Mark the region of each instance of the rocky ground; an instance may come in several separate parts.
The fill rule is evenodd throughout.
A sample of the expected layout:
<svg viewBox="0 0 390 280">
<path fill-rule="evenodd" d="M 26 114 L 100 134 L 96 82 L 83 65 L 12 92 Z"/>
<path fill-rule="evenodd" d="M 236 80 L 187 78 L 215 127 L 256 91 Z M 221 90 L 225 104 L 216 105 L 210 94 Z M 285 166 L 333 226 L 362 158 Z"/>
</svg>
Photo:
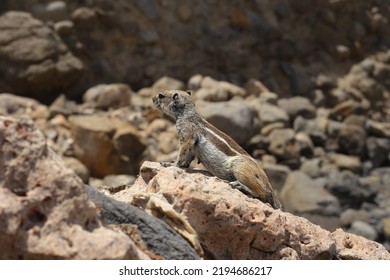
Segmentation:
<svg viewBox="0 0 390 280">
<path fill-rule="evenodd" d="M 175 8 L 167 1 L 117 1 L 115 6 L 109 1 L 31 1 L 1 1 L 0 30 L 0 227 L 1 258 L 55 258 L 78 259 L 103 258 L 170 259 L 225 258 L 310 259 L 389 259 L 390 241 L 390 54 L 389 7 L 382 1 L 294 1 L 260 1 L 252 5 L 239 2 L 191 5 L 187 0 Z M 179 148 L 174 123 L 152 107 L 151 97 L 161 89 L 191 89 L 199 110 L 206 119 L 231 136 L 255 158 L 261 160 L 285 207 L 285 212 L 276 211 L 258 201 L 249 198 L 202 171 L 202 166 L 194 163 L 190 169 L 164 168 L 153 162 L 175 160 Z"/>
</svg>

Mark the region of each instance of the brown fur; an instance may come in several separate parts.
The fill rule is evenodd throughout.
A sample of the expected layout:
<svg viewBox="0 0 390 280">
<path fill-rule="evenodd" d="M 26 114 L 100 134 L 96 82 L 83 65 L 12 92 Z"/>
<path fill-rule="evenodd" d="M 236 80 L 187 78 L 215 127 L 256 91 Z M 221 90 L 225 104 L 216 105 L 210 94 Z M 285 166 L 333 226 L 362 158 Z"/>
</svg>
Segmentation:
<svg viewBox="0 0 390 280">
<path fill-rule="evenodd" d="M 215 176 L 228 181 L 233 182 L 244 188 L 248 188 L 251 194 L 275 208 L 282 208 L 282 205 L 272 187 L 266 174 L 260 164 L 255 160 L 241 147 L 230 137 L 216 128 L 205 120 L 196 110 L 195 105 L 189 93 L 178 90 L 168 90 L 159 93 L 153 98 L 153 102 L 157 108 L 176 119 L 176 125 L 180 142 L 180 148 L 178 157 L 175 165 L 182 167 L 189 167 L 192 160 L 196 157 L 201 161 L 207 170 Z"/>
</svg>

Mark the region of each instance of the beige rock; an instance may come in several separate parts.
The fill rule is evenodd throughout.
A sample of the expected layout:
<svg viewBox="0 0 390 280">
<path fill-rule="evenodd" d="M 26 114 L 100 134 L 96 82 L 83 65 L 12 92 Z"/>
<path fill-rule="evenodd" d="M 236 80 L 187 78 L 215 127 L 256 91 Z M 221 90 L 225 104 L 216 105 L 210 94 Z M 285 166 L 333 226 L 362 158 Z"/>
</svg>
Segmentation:
<svg viewBox="0 0 390 280">
<path fill-rule="evenodd" d="M 124 84 L 101 84 L 88 89 L 85 93 L 83 97 L 83 101 L 93 108 L 106 110 L 111 108 L 112 109 L 128 106 L 131 104 L 131 100 L 132 90 L 128 85 Z"/>
<path fill-rule="evenodd" d="M 259 96 L 263 93 L 265 92 L 269 92 L 269 89 L 260 81 L 255 79 L 251 79 L 245 84 L 245 88 L 249 96 L 250 95 L 255 96 Z"/>
<path fill-rule="evenodd" d="M 346 169 L 354 171 L 360 171 L 362 167 L 362 163 L 359 157 L 355 156 L 351 156 L 342 154 L 330 154 L 329 157 L 330 162 L 335 164 L 337 166 L 342 169 Z"/>
<path fill-rule="evenodd" d="M 176 79 L 169 77 L 166 76 L 162 77 L 153 84 L 152 87 L 154 91 L 154 95 L 155 94 L 159 91 L 163 90 L 172 89 L 184 90 L 185 88 L 185 84 L 182 82 Z"/>
<path fill-rule="evenodd" d="M 301 171 L 294 171 L 289 174 L 283 187 L 280 196 L 284 205 L 286 210 L 293 213 L 312 212 L 319 212 L 326 205 L 332 205 L 337 208 L 338 204 L 338 199 L 328 192 L 323 185 L 317 183 L 307 175 Z"/>
<path fill-rule="evenodd" d="M 89 179 L 90 175 L 90 173 L 88 169 L 82 162 L 75 158 L 71 157 L 63 157 L 64 162 L 66 167 L 69 168 L 74 171 L 76 175 L 77 175 L 81 178 L 84 183 L 87 183 Z"/>
<path fill-rule="evenodd" d="M 44 136 L 33 124 L 31 120 L 25 119 L 17 119 L 0 116 L 0 140 L 2 144 L 0 152 L 0 214 L 0 259 L 126 259 L 130 258 L 141 259 L 148 259 L 146 255 L 137 249 L 133 241 L 122 233 L 113 231 L 102 226 L 96 215 L 95 205 L 89 200 L 81 181 L 46 144 Z"/>
<path fill-rule="evenodd" d="M 159 194 L 166 198 L 177 212 L 186 216 L 188 221 L 198 234 L 202 247 L 207 250 L 207 258 L 224 259 L 328 259 L 334 258 L 346 259 L 390 259 L 390 253 L 380 244 L 344 232 L 340 230 L 331 233 L 311 223 L 307 220 L 279 210 L 275 210 L 259 201 L 248 197 L 217 178 L 209 176 L 206 172 L 194 170 L 188 171 L 174 167 L 163 168 L 159 163 L 145 162 L 141 168 L 140 175 L 132 188 L 114 194 L 115 198 L 121 201 L 127 201 L 136 194 Z"/>
<path fill-rule="evenodd" d="M 238 96 L 244 96 L 246 92 L 243 88 L 240 87 L 225 81 L 218 81 L 208 76 L 203 77 L 200 83 L 200 88 L 196 91 L 194 95 L 197 100 L 212 101 L 225 101 L 229 100 L 233 97 Z M 192 80 L 190 85 L 194 85 L 194 88 L 196 88 L 195 80 Z"/>
<path fill-rule="evenodd" d="M 16 95 L 5 93 L 0 93 L 0 114 L 4 115 L 21 116 L 28 116 L 35 120 L 40 119 L 44 119 L 48 118 L 49 114 L 48 108 L 44 105 L 33 99 L 25 97 L 21 97 Z"/>
<path fill-rule="evenodd" d="M 131 125 L 118 119 L 109 117 L 102 115 L 88 115 L 84 116 L 71 116 L 69 119 L 72 125 L 72 132 L 74 140 L 74 150 L 76 157 L 88 167 L 92 176 L 102 177 L 109 174 L 135 174 L 138 172 L 140 157 L 145 148 L 145 145 L 137 129 Z"/>
</svg>

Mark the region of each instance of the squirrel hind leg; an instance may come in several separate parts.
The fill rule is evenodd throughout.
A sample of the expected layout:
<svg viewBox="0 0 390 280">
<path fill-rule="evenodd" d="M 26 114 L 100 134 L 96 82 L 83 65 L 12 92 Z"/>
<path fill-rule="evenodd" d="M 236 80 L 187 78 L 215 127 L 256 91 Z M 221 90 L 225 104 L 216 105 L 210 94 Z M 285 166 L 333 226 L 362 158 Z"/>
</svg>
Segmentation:
<svg viewBox="0 0 390 280">
<path fill-rule="evenodd" d="M 255 197 L 259 199 L 265 203 L 269 203 L 273 208 L 278 209 L 282 209 L 282 205 L 277 195 L 273 189 L 265 172 L 260 165 L 255 162 L 251 159 L 246 159 L 244 160 L 240 160 L 235 162 L 235 167 L 233 170 L 233 174 L 237 181 L 246 187 L 251 190 L 252 193 L 255 193 Z"/>
<path fill-rule="evenodd" d="M 242 183 L 237 180 L 238 181 L 229 182 L 229 184 L 231 187 L 240 191 L 246 195 L 247 195 L 254 198 L 258 198 L 258 194 L 254 192 L 246 186 L 242 184 Z"/>
</svg>

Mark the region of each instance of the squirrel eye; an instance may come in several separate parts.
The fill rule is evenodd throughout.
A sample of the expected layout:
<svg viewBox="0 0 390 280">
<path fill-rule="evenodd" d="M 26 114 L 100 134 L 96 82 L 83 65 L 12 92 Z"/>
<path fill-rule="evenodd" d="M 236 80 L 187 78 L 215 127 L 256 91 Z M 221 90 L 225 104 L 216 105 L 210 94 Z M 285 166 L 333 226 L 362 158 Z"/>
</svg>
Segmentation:
<svg viewBox="0 0 390 280">
<path fill-rule="evenodd" d="M 161 99 L 165 97 L 162 93 L 159 93 L 158 98 Z"/>
</svg>

